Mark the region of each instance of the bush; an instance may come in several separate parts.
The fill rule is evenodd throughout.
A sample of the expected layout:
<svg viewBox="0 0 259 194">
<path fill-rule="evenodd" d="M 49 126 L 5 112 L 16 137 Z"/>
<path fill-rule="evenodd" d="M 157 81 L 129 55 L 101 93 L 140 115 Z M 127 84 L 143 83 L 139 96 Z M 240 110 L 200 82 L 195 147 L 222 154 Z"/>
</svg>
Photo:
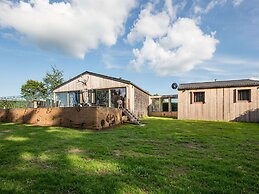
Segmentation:
<svg viewBox="0 0 259 194">
<path fill-rule="evenodd" d="M 8 108 L 6 109 L 13 108 L 26 108 L 28 104 L 28 103 L 27 101 L 23 101 L 7 100 L 0 100 L 0 108 Z"/>
</svg>

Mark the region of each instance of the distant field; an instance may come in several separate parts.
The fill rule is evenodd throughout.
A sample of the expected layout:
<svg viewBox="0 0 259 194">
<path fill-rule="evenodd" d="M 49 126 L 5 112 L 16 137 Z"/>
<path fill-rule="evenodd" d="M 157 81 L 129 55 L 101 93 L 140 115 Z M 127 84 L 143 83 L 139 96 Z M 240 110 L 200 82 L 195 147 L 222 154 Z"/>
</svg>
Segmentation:
<svg viewBox="0 0 259 194">
<path fill-rule="evenodd" d="M 0 124 L 0 193 L 107 193 L 259 193 L 259 124 L 191 121 L 183 121 L 166 118 L 147 118 L 142 121 L 147 125 L 141 127 L 127 124 L 114 129 L 102 131 L 82 131 L 64 128 L 48 127 L 38 127 L 26 125 Z"/>
</svg>

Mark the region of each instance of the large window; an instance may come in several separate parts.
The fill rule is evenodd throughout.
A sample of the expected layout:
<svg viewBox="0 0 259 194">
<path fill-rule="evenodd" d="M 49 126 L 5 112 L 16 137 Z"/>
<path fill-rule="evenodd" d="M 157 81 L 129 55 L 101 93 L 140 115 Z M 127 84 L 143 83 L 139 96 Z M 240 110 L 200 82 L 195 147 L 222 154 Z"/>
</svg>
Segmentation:
<svg viewBox="0 0 259 194">
<path fill-rule="evenodd" d="M 178 111 L 178 99 L 176 98 L 171 98 L 171 111 L 174 111 L 172 112 L 177 111 Z"/>
<path fill-rule="evenodd" d="M 162 111 L 164 112 L 168 112 L 169 108 L 169 102 L 168 98 L 164 98 L 163 100 L 162 98 Z"/>
<path fill-rule="evenodd" d="M 56 93 L 56 101 L 58 102 L 58 106 L 61 107 L 67 107 L 68 105 L 67 93 Z"/>
<path fill-rule="evenodd" d="M 205 103 L 205 92 L 194 92 L 194 102 L 200 102 Z"/>
<path fill-rule="evenodd" d="M 152 101 L 152 112 L 159 112 L 159 99 L 157 98 L 153 98 Z"/>
<path fill-rule="evenodd" d="M 244 100 L 251 101 L 251 90 L 238 90 L 238 100 Z"/>
<path fill-rule="evenodd" d="M 78 91 L 74 92 L 70 92 L 68 93 L 69 99 L 69 107 L 71 107 L 78 106 L 80 102 L 80 92 Z"/>
<path fill-rule="evenodd" d="M 109 107 L 109 90 L 96 90 L 96 105 L 98 106 L 102 106 Z"/>
<path fill-rule="evenodd" d="M 111 89 L 111 107 L 113 107 L 117 108 L 118 106 L 118 100 L 122 100 L 123 104 L 122 103 L 123 107 L 125 107 L 126 93 L 126 88 L 117 88 L 115 89 Z"/>
<path fill-rule="evenodd" d="M 56 93 L 56 101 L 58 102 L 58 106 L 61 107 L 70 107 L 77 106 L 80 102 L 80 95 L 79 91 L 74 91 L 76 92 L 68 92 Z"/>
<path fill-rule="evenodd" d="M 95 97 L 96 91 L 94 90 L 83 90 L 82 92 L 81 90 L 82 97 L 82 101 L 81 103 L 85 106 L 91 106 L 95 105 L 96 101 L 95 103 Z"/>
</svg>

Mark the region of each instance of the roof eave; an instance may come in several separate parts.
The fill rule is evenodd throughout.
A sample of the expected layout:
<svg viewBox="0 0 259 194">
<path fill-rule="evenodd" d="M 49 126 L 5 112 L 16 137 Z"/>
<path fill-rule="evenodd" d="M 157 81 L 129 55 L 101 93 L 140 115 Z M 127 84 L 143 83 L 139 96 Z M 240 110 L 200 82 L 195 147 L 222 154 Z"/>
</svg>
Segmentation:
<svg viewBox="0 0 259 194">
<path fill-rule="evenodd" d="M 217 87 L 219 86 L 215 87 L 197 87 L 189 88 L 191 87 L 181 88 L 179 86 L 178 91 L 187 90 L 191 90 L 206 89 L 212 89 L 227 88 L 233 88 L 240 87 L 238 88 L 245 87 L 258 87 L 259 85 L 259 84 L 257 85 L 246 85 L 240 86 L 242 85 L 237 86 L 239 85 L 235 86 L 231 86 Z"/>
</svg>

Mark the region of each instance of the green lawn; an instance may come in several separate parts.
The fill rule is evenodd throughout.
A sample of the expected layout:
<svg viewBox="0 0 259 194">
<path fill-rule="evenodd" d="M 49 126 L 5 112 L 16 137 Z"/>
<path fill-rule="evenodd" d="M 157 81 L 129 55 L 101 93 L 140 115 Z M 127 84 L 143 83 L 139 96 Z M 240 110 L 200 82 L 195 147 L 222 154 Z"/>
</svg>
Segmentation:
<svg viewBox="0 0 259 194">
<path fill-rule="evenodd" d="M 148 118 L 143 120 L 146 126 L 125 125 L 110 130 L 100 131 L 82 131 L 64 128 L 48 127 L 38 127 L 26 125 L 0 124 L 0 193 L 125 193 L 259 193 L 259 124 L 191 121 L 183 121 L 166 118 Z"/>
</svg>

